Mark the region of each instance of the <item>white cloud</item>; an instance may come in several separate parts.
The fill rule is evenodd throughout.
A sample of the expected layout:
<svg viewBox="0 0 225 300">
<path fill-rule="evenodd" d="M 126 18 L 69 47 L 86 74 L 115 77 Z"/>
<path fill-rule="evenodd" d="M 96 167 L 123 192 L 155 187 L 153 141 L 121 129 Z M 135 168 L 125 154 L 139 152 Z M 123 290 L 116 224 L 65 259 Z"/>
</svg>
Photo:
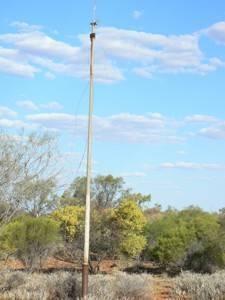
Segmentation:
<svg viewBox="0 0 225 300">
<path fill-rule="evenodd" d="M 119 140 L 127 142 L 160 143 L 178 143 L 184 140 L 179 137 L 173 122 L 166 118 L 160 114 L 156 113 L 144 115 L 134 115 L 127 113 L 105 117 L 95 116 L 93 117 L 94 124 L 94 133 L 96 138 L 100 140 Z M 27 115 L 27 120 L 44 127 L 49 128 L 54 128 L 58 130 L 67 130 L 74 133 L 79 136 L 83 136 L 86 135 L 87 123 L 87 116 L 75 116 L 63 113 L 44 113 L 40 114 Z"/>
<path fill-rule="evenodd" d="M 27 118 L 28 120 L 38 122 L 66 122 L 70 124 L 71 121 L 72 123 L 75 119 L 76 118 L 72 115 L 64 113 L 40 113 L 42 114 L 38 114 L 28 115 Z"/>
<path fill-rule="evenodd" d="M 11 128 L 16 129 L 20 129 L 29 127 L 28 124 L 20 120 L 14 120 L 4 119 L 0 119 L 0 128 L 4 128 L 11 129 Z"/>
<path fill-rule="evenodd" d="M 206 58 L 200 48 L 199 41 L 199 37 L 197 34 L 177 35 L 166 36 L 164 35 L 120 29 L 112 27 L 107 29 L 107 27 L 98 29 L 99 39 L 99 48 L 110 57 L 115 57 L 121 60 L 128 60 L 138 65 L 133 68 L 134 72 L 139 75 L 150 78 L 155 73 L 193 73 L 205 74 L 216 69 L 224 64 L 217 58 Z"/>
<path fill-rule="evenodd" d="M 217 117 L 206 115 L 195 115 L 184 118 L 185 122 L 169 118 L 159 113 L 149 113 L 145 115 L 138 115 L 127 113 L 122 113 L 120 114 L 102 117 L 98 116 L 93 116 L 94 126 L 94 133 L 96 138 L 100 140 L 118 140 L 136 143 L 140 142 L 145 143 L 183 143 L 187 138 L 191 138 L 200 135 L 208 138 L 221 139 L 225 139 L 225 126 L 223 122 L 216 123 Z M 44 127 L 57 130 L 66 130 L 80 136 L 86 135 L 87 123 L 87 116 L 81 115 L 76 117 L 70 114 L 60 113 L 43 113 L 37 114 L 28 115 L 26 119 Z M 214 122 L 215 126 L 207 128 L 199 128 L 199 126 L 190 134 L 188 125 L 195 123 L 200 126 L 202 122 Z"/>
<path fill-rule="evenodd" d="M 8 48 L 6 48 L 0 47 L 0 56 L 6 58 L 6 59 L 10 59 L 15 60 L 20 58 L 20 55 L 18 51 L 14 49 Z"/>
<path fill-rule="evenodd" d="M 73 129 L 75 125 L 75 117 L 69 114 L 63 113 L 41 113 L 39 114 L 35 114 L 29 115 L 25 118 L 29 121 L 44 128 L 48 128 L 48 129 L 57 131 L 58 130 L 64 130 L 73 131 Z"/>
<path fill-rule="evenodd" d="M 160 166 L 161 168 L 170 169 L 180 169 L 185 170 L 183 169 L 190 170 L 199 170 L 203 169 L 208 170 L 215 170 L 224 169 L 225 167 L 225 165 L 209 163 L 204 163 L 186 162 L 176 162 L 174 163 L 168 162 L 164 163 L 163 162 Z"/>
<path fill-rule="evenodd" d="M 124 177 L 145 177 L 146 175 L 146 173 L 137 171 L 135 172 L 130 172 L 122 173 L 121 176 Z"/>
<path fill-rule="evenodd" d="M 43 33 L 35 30 L 35 31 L 6 34 L 3 34 L 0 36 L 0 40 L 5 43 L 9 43 L 13 45 L 18 49 L 25 52 L 27 54 L 41 56 L 43 55 L 48 57 L 51 56 L 62 58 L 72 58 L 73 56 L 77 56 L 79 49 L 78 47 L 71 46 L 63 42 L 55 40 Z"/>
<path fill-rule="evenodd" d="M 211 115 L 207 115 L 195 114 L 196 115 L 191 115 L 186 117 L 185 120 L 186 122 L 191 123 L 209 123 L 218 121 L 218 119 Z"/>
<path fill-rule="evenodd" d="M 132 15 L 135 20 L 136 20 L 140 19 L 143 14 L 143 11 L 138 10 L 134 10 Z"/>
<path fill-rule="evenodd" d="M 50 102 L 46 104 L 40 105 L 40 107 L 46 108 L 52 110 L 61 110 L 63 107 L 61 104 L 55 101 L 51 102 Z"/>
<path fill-rule="evenodd" d="M 0 72 L 3 72 L 10 75 L 22 76 L 23 77 L 33 78 L 34 76 L 38 71 L 39 70 L 35 67 L 31 65 L 24 63 L 19 63 L 13 60 L 0 57 Z"/>
<path fill-rule="evenodd" d="M 217 68 L 225 66 L 224 62 L 217 57 L 207 57 L 207 53 L 203 53 L 199 41 L 203 34 L 223 42 L 224 22 L 221 22 L 199 32 L 182 35 L 166 35 L 128 30 L 112 27 L 103 27 L 97 28 L 97 37 L 95 45 L 95 74 L 96 80 L 106 83 L 110 83 L 123 80 L 128 73 L 132 71 L 139 76 L 150 78 L 156 73 L 193 73 L 206 74 L 216 70 Z M 15 22 L 11 24 L 19 31 L 15 33 L 6 33 L 0 35 L 0 43 L 3 45 L 10 45 L 10 49 L 4 48 L 0 48 L 1 59 L 0 60 L 0 71 L 9 74 L 30 77 L 34 77 L 36 73 L 41 71 L 47 79 L 53 79 L 58 75 L 74 76 L 80 78 L 88 78 L 89 72 L 89 38 L 88 34 L 82 34 L 78 36 L 79 44 L 73 45 L 61 40 L 58 34 L 57 39 L 53 38 L 46 34 L 41 26 L 34 25 L 30 25 L 24 22 Z M 141 16 L 141 12 L 137 10 L 134 14 L 137 18 Z"/>
<path fill-rule="evenodd" d="M 50 80 L 54 80 L 56 76 L 54 74 L 50 72 L 46 72 L 45 75 L 46 78 Z"/>
<path fill-rule="evenodd" d="M 32 61 L 36 64 L 40 65 L 41 67 L 46 68 L 50 70 L 51 76 L 55 76 L 55 74 L 70 76 L 87 79 L 89 76 L 89 69 L 88 58 L 83 62 L 82 59 L 83 54 L 81 54 L 80 61 L 60 62 L 52 60 L 53 59 L 32 56 Z M 122 71 L 117 67 L 113 65 L 109 62 L 104 60 L 104 63 L 96 61 L 94 68 L 95 80 L 99 82 L 107 83 L 111 83 L 123 80 L 124 78 Z"/>
<path fill-rule="evenodd" d="M 18 106 L 24 109 L 29 111 L 29 110 L 33 111 L 34 110 L 38 110 L 38 107 L 33 101 L 29 100 L 25 100 L 23 101 L 18 101 L 17 104 Z"/>
<path fill-rule="evenodd" d="M 35 66 L 31 65 L 26 58 L 20 51 L 16 49 L 6 48 L 0 46 L 0 72 L 3 72 L 10 75 L 22 76 L 25 77 L 32 78 L 40 70 Z"/>
<path fill-rule="evenodd" d="M 224 44 L 225 44 L 225 22 L 219 22 L 214 24 L 208 28 L 202 31 L 205 34 L 209 37 L 216 41 L 217 42 Z"/>
<path fill-rule="evenodd" d="M 200 135 L 205 137 L 214 139 L 223 140 L 225 139 L 225 122 L 220 122 L 214 126 L 202 128 L 199 132 Z"/>
<path fill-rule="evenodd" d="M 135 74 L 141 77 L 146 78 L 152 78 L 153 74 L 152 70 L 150 69 L 152 68 L 146 67 L 136 67 L 138 68 L 134 68 L 133 71 Z"/>
<path fill-rule="evenodd" d="M 23 101 L 18 101 L 17 104 L 20 107 L 26 110 L 31 111 L 39 110 L 45 108 L 43 109 L 48 109 L 53 111 L 56 110 L 60 110 L 64 107 L 61 104 L 55 101 L 49 102 L 45 104 L 37 104 L 30 100 L 27 100 Z"/>
<path fill-rule="evenodd" d="M 15 117 L 17 116 L 17 112 L 16 112 L 12 110 L 7 107 L 3 106 L 0 106 L 0 116 L 1 118 L 10 117 Z"/>
<path fill-rule="evenodd" d="M 200 137 L 217 139 L 218 140 L 225 139 L 225 122 L 212 115 L 195 114 L 179 119 L 174 119 L 156 112 L 141 115 L 128 113 L 124 113 L 107 116 L 93 116 L 94 133 L 96 140 L 102 140 L 119 141 L 131 143 L 162 143 L 166 144 L 177 143 L 183 143 L 189 139 Z M 80 137 L 86 137 L 87 131 L 87 115 L 79 115 L 75 116 L 71 114 L 57 111 L 63 109 L 62 105 L 55 101 L 49 102 L 45 104 L 35 103 L 32 101 L 31 100 L 17 102 L 17 105 L 29 111 L 40 110 L 45 112 L 29 114 L 25 116 L 26 123 L 31 127 L 54 131 L 57 132 L 62 131 L 66 131 Z M 0 107 L 0 116 L 7 119 L 3 123 L 13 128 L 13 124 L 19 125 L 9 121 L 7 117 L 15 117 L 17 113 L 5 107 Z M 202 124 L 211 125 L 207 127 L 202 127 Z M 184 154 L 182 151 L 178 154 Z"/>
<path fill-rule="evenodd" d="M 185 155 L 186 153 L 186 151 L 182 150 L 178 150 L 176 153 L 179 155 Z"/>
<path fill-rule="evenodd" d="M 21 31 L 28 32 L 32 31 L 30 32 L 41 30 L 42 28 L 42 26 L 36 25 L 29 25 L 28 23 L 19 21 L 14 21 L 16 22 L 12 22 L 11 25 L 13 27 L 15 27 L 19 29 Z"/>
<path fill-rule="evenodd" d="M 127 113 L 122 113 L 114 115 L 104 116 L 93 116 L 94 134 L 96 139 L 101 140 L 106 140 L 127 142 L 134 143 L 183 143 L 189 139 L 200 137 L 215 139 L 219 140 L 225 139 L 225 122 L 213 115 L 195 114 L 187 116 L 182 119 L 174 119 L 157 112 L 153 112 L 142 115 Z M 58 101 L 52 101 L 44 104 L 40 103 L 36 103 L 30 100 L 23 101 L 18 101 L 17 105 L 28 111 L 38 111 L 43 113 L 30 113 L 24 117 L 28 125 L 35 128 L 42 128 L 46 130 L 59 131 L 66 131 L 82 138 L 86 136 L 87 130 L 87 115 L 74 115 L 63 112 L 56 112 L 64 108 Z M 17 126 L 19 120 L 15 123 L 9 121 L 8 118 L 17 116 L 17 112 L 0 105 L 0 117 L 5 118 L 3 123 L 10 127 Z M 204 127 L 201 125 L 209 125 Z M 180 154 L 184 154 L 182 151 Z"/>
<path fill-rule="evenodd" d="M 126 114 L 120 114 L 102 118 L 98 117 L 95 118 L 95 133 L 97 138 L 101 139 L 105 139 L 118 140 L 132 142 L 136 143 L 140 142 L 145 143 L 176 143 L 181 141 L 173 127 L 172 123 L 167 119 L 163 120 L 151 114 L 147 115 L 133 115 L 128 113 Z"/>
</svg>

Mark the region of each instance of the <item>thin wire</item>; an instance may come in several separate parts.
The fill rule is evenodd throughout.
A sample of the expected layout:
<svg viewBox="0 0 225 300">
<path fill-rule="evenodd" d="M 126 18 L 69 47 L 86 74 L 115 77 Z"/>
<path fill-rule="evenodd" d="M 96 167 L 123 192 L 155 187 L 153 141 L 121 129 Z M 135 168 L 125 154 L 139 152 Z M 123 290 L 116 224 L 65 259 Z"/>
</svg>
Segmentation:
<svg viewBox="0 0 225 300">
<path fill-rule="evenodd" d="M 82 91 L 81 95 L 78 102 L 76 106 L 75 113 L 74 131 L 75 135 L 78 128 L 78 111 L 82 102 L 86 95 L 84 94 L 86 94 L 89 83 L 87 83 Z M 84 161 L 84 159 L 87 149 L 87 142 L 86 140 L 84 147 L 82 155 L 80 160 L 75 171 L 74 176 L 77 177 L 79 172 L 80 172 L 81 167 Z"/>
<path fill-rule="evenodd" d="M 81 167 L 84 162 L 84 159 L 86 155 L 87 149 L 87 142 L 84 149 L 84 150 L 79 163 L 75 172 L 75 179 L 77 177 L 80 171 Z"/>
<path fill-rule="evenodd" d="M 74 111 L 75 120 L 74 127 L 74 133 L 76 132 L 77 126 L 77 120 L 78 112 L 80 108 L 82 101 L 83 103 L 84 98 L 86 101 L 87 99 L 86 97 L 86 100 L 85 98 L 86 94 L 88 90 L 89 82 L 87 82 L 84 87 L 81 93 L 78 101 Z"/>
</svg>

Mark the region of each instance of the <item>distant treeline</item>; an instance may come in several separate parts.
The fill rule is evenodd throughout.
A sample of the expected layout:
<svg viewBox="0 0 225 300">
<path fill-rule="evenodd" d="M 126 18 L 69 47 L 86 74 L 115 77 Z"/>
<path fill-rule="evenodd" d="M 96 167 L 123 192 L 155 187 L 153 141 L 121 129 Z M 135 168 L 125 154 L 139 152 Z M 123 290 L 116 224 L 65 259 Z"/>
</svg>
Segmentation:
<svg viewBox="0 0 225 300">
<path fill-rule="evenodd" d="M 159 205 L 151 206 L 151 195 L 144 195 L 140 193 L 134 193 L 131 189 L 127 189 L 123 178 L 110 175 L 99 175 L 92 179 L 90 246 L 90 272 L 98 272 L 98 264 L 104 259 L 133 259 L 139 262 L 147 260 L 153 261 L 164 270 L 171 272 L 178 272 L 182 270 L 190 270 L 198 272 L 211 272 L 225 266 L 225 209 L 221 209 L 218 213 L 205 212 L 200 208 L 192 206 L 182 210 L 170 209 L 163 211 Z M 13 256 L 22 260 L 28 268 L 33 269 L 39 268 L 43 259 L 50 255 L 56 255 L 69 260 L 75 260 L 82 259 L 84 232 L 84 221 L 86 177 L 78 177 L 59 196 L 57 192 L 57 180 L 60 175 L 60 170 L 56 168 L 55 137 L 48 134 L 34 134 L 13 138 L 6 134 L 1 134 L 0 153 L 0 246 L 0 251 L 2 258 Z"/>
</svg>

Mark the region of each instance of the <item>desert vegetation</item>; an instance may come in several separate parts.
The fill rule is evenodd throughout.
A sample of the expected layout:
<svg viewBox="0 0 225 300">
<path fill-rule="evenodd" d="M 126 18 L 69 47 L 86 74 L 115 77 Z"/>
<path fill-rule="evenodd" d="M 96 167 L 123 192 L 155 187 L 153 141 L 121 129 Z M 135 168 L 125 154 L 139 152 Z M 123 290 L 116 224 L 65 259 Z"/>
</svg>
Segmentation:
<svg viewBox="0 0 225 300">
<path fill-rule="evenodd" d="M 208 300 L 212 299 L 217 300 L 223 300 L 225 296 L 225 284 L 224 286 L 225 278 L 225 271 L 221 271 L 210 275 L 208 274 L 199 274 L 195 273 L 187 272 L 182 273 L 173 280 L 173 294 L 174 298 L 179 299 L 187 299 L 185 298 L 196 300 L 201 299 Z"/>
<path fill-rule="evenodd" d="M 0 274 L 1 285 L 0 283 L 1 299 L 25 299 L 29 300 L 33 299 L 42 300 L 65 299 L 63 300 L 76 299 L 81 299 L 81 277 L 79 273 L 64 272 L 60 271 L 52 274 L 31 274 L 18 271 L 16 272 L 5 271 Z M 142 275 L 138 274 L 128 275 L 120 272 L 113 275 L 96 275 L 90 276 L 89 285 L 89 299 L 106 299 L 110 300 L 119 299 L 148 299 L 151 292 L 151 281 L 149 275 L 143 274 Z"/>
<path fill-rule="evenodd" d="M 169 279 L 172 297 L 179 299 L 224 299 L 225 293 L 224 289 L 225 241 L 225 209 L 213 213 L 204 211 L 198 207 L 192 206 L 179 211 L 172 208 L 163 211 L 159 205 L 151 206 L 151 194 L 144 195 L 127 188 L 122 177 L 116 177 L 110 175 L 98 175 L 92 179 L 92 195 L 89 272 L 96 275 L 90 276 L 90 299 L 151 299 L 154 279 L 152 274 L 166 274 L 175 278 Z M 72 299 L 80 297 L 80 269 L 82 257 L 84 232 L 85 177 L 78 177 L 68 186 L 58 191 L 58 177 L 60 170 L 57 166 L 56 138 L 50 134 L 33 134 L 14 137 L 2 132 L 0 147 L 0 251 L 1 259 L 7 264 L 8 259 L 19 259 L 23 264 L 23 271 L 13 272 L 6 268 L 0 273 L 0 291 L 1 299 Z M 78 271 L 66 272 L 58 271 L 51 274 L 44 274 L 40 272 L 47 257 L 55 257 L 60 260 L 75 263 Z M 139 274 L 112 273 L 111 275 L 102 275 L 102 263 L 105 259 L 112 261 L 124 261 L 132 267 L 118 267 L 117 270 L 130 270 Z M 151 262 L 150 266 L 144 263 Z"/>
<path fill-rule="evenodd" d="M 29 273 L 21 271 L 12 271 L 6 270 L 1 272 L 0 277 L 0 285 L 1 299 L 19 299 L 33 300 L 31 299 L 44 300 L 63 299 L 68 300 L 77 299 L 81 299 L 81 276 L 79 273 L 60 271 L 51 274 L 35 273 Z M 89 299 L 95 300 L 100 299 L 104 300 L 125 299 L 142 299 L 155 300 L 154 284 L 159 284 L 160 281 L 154 282 L 154 277 L 148 274 L 134 274 L 130 275 L 123 272 L 115 272 L 114 274 L 108 275 L 91 275 L 89 279 Z M 213 299 L 218 300 L 223 300 L 225 293 L 224 285 L 225 275 L 224 270 L 213 274 L 200 274 L 188 272 L 184 272 L 172 279 L 169 279 L 170 291 L 168 298 L 161 299 L 176 299 L 209 300 Z"/>
</svg>

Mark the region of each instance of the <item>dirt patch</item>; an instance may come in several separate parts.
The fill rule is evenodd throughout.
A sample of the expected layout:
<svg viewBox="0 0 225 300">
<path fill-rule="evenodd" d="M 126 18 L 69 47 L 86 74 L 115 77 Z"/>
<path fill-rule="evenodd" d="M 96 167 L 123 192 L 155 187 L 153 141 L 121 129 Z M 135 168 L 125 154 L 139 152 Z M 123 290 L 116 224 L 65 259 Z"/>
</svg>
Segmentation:
<svg viewBox="0 0 225 300">
<path fill-rule="evenodd" d="M 153 290 L 152 299 L 155 300 L 173 300 L 172 296 L 171 295 L 171 283 L 169 279 L 162 278 L 158 276 L 157 277 L 153 277 Z"/>
<path fill-rule="evenodd" d="M 46 270 L 57 269 L 61 270 L 70 269 L 74 269 L 78 268 L 78 265 L 75 263 L 66 261 L 51 257 L 43 261 L 41 270 Z M 8 259 L 4 261 L 0 261 L 0 270 L 4 269 L 19 270 L 23 270 L 25 269 L 25 265 L 24 264 L 21 260 L 8 258 L 10 259 Z"/>
<path fill-rule="evenodd" d="M 74 270 L 81 271 L 81 262 L 75 261 L 73 262 L 61 259 L 61 258 L 50 257 L 45 260 L 43 260 L 41 270 L 45 272 L 49 271 L 60 270 Z M 105 274 L 111 274 L 113 271 L 123 269 L 125 264 L 120 261 L 104 260 L 99 264 L 99 272 Z M 21 260 L 9 258 L 9 259 L 2 261 L 0 261 L 0 270 L 4 269 L 17 270 L 25 270 L 25 267 L 26 268 L 24 264 Z M 98 263 L 96 262 L 92 262 L 93 267 L 98 265 Z"/>
<path fill-rule="evenodd" d="M 1 261 L 0 262 L 0 270 L 5 269 L 17 270 L 21 270 L 25 268 L 25 267 L 22 261 L 15 259 L 9 259 Z"/>
</svg>

